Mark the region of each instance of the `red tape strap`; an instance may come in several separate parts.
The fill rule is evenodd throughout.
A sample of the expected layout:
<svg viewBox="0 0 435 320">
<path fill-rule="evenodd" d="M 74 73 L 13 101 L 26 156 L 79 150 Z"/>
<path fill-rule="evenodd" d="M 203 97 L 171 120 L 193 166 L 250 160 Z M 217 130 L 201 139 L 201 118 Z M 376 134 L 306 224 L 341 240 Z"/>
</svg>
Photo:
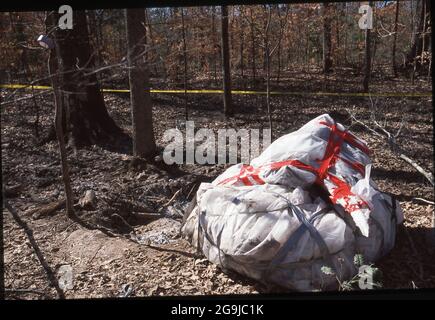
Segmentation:
<svg viewBox="0 0 435 320">
<path fill-rule="evenodd" d="M 337 186 L 330 191 L 330 198 L 332 202 L 336 204 L 340 199 L 344 204 L 344 209 L 350 213 L 367 206 L 367 203 L 362 200 L 351 192 L 351 187 L 344 181 L 333 175 L 328 172 L 338 159 L 357 170 L 364 175 L 364 166 L 358 162 L 354 162 L 339 156 L 342 143 L 345 141 L 351 145 L 358 148 L 368 155 L 370 150 L 353 135 L 347 131 L 343 131 L 339 130 L 336 124 L 331 125 L 324 121 L 319 123 L 325 125 L 331 129 L 324 155 L 322 160 L 319 160 L 320 165 L 317 169 L 298 160 L 288 160 L 271 163 L 255 168 L 250 165 L 243 165 L 240 170 L 239 174 L 233 176 L 220 181 L 218 185 L 228 184 L 227 183 L 240 181 L 247 186 L 252 186 L 254 181 L 257 184 L 264 184 L 265 182 L 259 175 L 263 169 L 278 170 L 284 166 L 291 166 L 312 172 L 318 177 L 316 183 L 325 188 L 323 180 L 327 179 Z M 350 204 L 351 197 L 358 199 L 356 203 Z"/>
</svg>

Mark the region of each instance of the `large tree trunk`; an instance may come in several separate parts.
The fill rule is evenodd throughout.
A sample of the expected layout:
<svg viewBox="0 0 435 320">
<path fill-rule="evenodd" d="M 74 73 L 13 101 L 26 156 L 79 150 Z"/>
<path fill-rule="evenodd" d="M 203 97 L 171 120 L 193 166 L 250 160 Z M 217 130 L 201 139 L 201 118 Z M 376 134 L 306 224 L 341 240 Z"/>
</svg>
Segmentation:
<svg viewBox="0 0 435 320">
<path fill-rule="evenodd" d="M 279 18 L 280 30 L 280 36 L 278 40 L 277 55 L 277 71 L 276 82 L 278 86 L 280 81 L 281 65 L 281 51 L 282 35 L 284 32 L 283 27 L 284 29 L 284 24 L 286 24 L 286 21 L 283 21 L 283 19 L 281 19 L 281 13 L 280 8 L 277 8 L 277 13 Z"/>
<path fill-rule="evenodd" d="M 240 48 L 239 46 L 240 52 L 240 67 L 242 83 L 243 86 L 243 88 L 245 83 L 244 78 L 244 44 L 244 22 L 242 17 L 240 17 L 240 27 L 239 31 L 240 37 Z M 241 15 L 243 15 L 243 10 L 242 6 L 239 6 L 240 12 L 241 10 Z"/>
<path fill-rule="evenodd" d="M 125 9 L 126 28 L 127 36 L 127 57 L 129 69 L 129 78 L 131 105 L 133 136 L 133 155 L 142 158 L 153 156 L 156 151 L 152 119 L 152 108 L 149 84 L 149 72 L 145 58 L 146 47 L 145 42 L 146 35 L 144 26 L 145 24 L 145 13 L 143 9 Z"/>
<path fill-rule="evenodd" d="M 364 68 L 363 89 L 364 93 L 369 91 L 369 87 L 371 71 L 371 31 L 368 27 L 365 31 L 365 53 Z M 369 4 L 372 8 L 372 1 L 370 1 Z"/>
<path fill-rule="evenodd" d="M 413 39 L 413 42 L 411 48 L 406 57 L 405 67 L 413 67 L 415 62 L 418 68 L 422 65 L 421 61 L 415 61 L 417 56 L 420 56 L 422 52 L 427 51 L 428 49 L 431 38 L 429 30 L 431 25 L 431 0 L 424 0 L 422 3 L 419 24 L 417 33 Z"/>
<path fill-rule="evenodd" d="M 15 36 L 16 40 L 16 46 L 20 47 L 20 52 L 21 50 L 20 56 L 18 72 L 25 77 L 25 81 L 29 81 L 29 66 L 27 56 L 27 49 L 24 45 L 27 41 L 24 29 L 26 23 L 23 16 L 22 11 L 16 15 L 17 18 L 15 22 L 16 27 L 14 31 Z"/>
<path fill-rule="evenodd" d="M 393 41 L 392 54 L 392 65 L 393 73 L 394 77 L 397 77 L 397 73 L 396 56 L 397 35 L 398 30 L 398 26 L 399 10 L 400 6 L 399 1 L 396 1 L 396 5 L 395 16 Z"/>
<path fill-rule="evenodd" d="M 93 48 L 96 53 L 96 56 L 95 63 L 97 67 L 101 66 L 102 62 L 101 47 L 101 23 L 98 21 L 95 10 L 88 10 L 87 13 L 89 24 L 88 28 L 90 37 L 93 38 Z"/>
<path fill-rule="evenodd" d="M 55 28 L 54 37 L 57 44 L 57 52 L 59 59 L 60 68 L 63 72 L 60 76 L 60 89 L 62 93 L 62 98 L 65 102 L 66 107 L 65 122 L 65 133 L 69 134 L 74 145 L 84 145 L 94 143 L 116 135 L 121 135 L 122 131 L 110 116 L 106 108 L 100 89 L 94 69 L 94 60 L 90 45 L 86 15 L 84 11 L 74 11 L 74 22 L 73 29 L 69 29 L 63 30 L 59 28 Z M 59 14 L 54 11 L 51 15 L 51 26 L 57 25 Z"/>
<path fill-rule="evenodd" d="M 328 1 L 323 4 L 323 73 L 328 73 L 332 71 L 331 47 L 331 5 Z"/>
<path fill-rule="evenodd" d="M 146 24 L 148 28 L 149 32 L 148 31 L 147 36 L 149 36 L 149 46 L 151 50 L 155 50 L 155 43 L 154 39 L 153 32 L 151 17 L 148 13 L 148 11 L 146 7 L 145 9 L 145 14 Z M 148 55 L 147 59 L 148 63 L 152 63 L 154 67 L 154 72 L 156 77 L 157 76 L 159 75 L 158 68 L 158 63 L 159 61 L 157 56 L 154 60 L 149 58 L 150 55 L 150 51 L 146 54 Z M 162 66 L 162 72 L 164 76 L 165 79 L 166 77 L 166 71 L 164 63 Z M 152 56 L 155 57 L 156 55 Z M 144 41 L 147 42 L 147 40 Z"/>
<path fill-rule="evenodd" d="M 270 62 L 271 54 L 269 44 L 270 46 L 269 37 L 269 32 L 271 20 L 271 8 L 270 5 L 267 9 L 267 16 L 265 29 L 264 34 L 264 40 L 265 48 L 264 48 L 266 55 L 265 57 L 266 61 L 266 100 L 268 117 L 269 123 L 269 127 L 271 132 L 272 138 L 273 139 L 272 117 L 271 112 L 272 112 L 271 108 L 270 97 Z"/>
<path fill-rule="evenodd" d="M 222 44 L 221 42 L 222 54 L 222 66 L 223 78 L 224 100 L 224 112 L 227 117 L 233 114 L 232 106 L 231 91 L 231 86 L 230 63 L 229 43 L 228 30 L 228 11 L 226 6 L 221 6 L 221 36 Z"/>
<path fill-rule="evenodd" d="M 185 8 L 181 7 L 181 11 L 182 31 L 183 53 L 183 61 L 184 67 L 183 78 L 184 94 L 183 96 L 184 100 L 185 118 L 186 122 L 188 119 L 188 115 L 187 94 L 187 59 L 186 38 L 185 32 L 184 13 L 184 9 Z"/>
<path fill-rule="evenodd" d="M 217 54 L 216 50 L 217 46 L 217 41 L 215 23 L 216 7 L 214 6 L 212 6 L 212 46 L 213 50 L 212 53 L 213 65 L 213 69 L 214 81 L 216 85 L 217 83 Z"/>
<path fill-rule="evenodd" d="M 253 10 L 251 6 L 250 11 L 250 17 L 251 45 L 252 65 L 252 83 L 254 88 L 255 88 L 256 82 L 256 51 L 255 34 L 254 29 Z"/>
</svg>

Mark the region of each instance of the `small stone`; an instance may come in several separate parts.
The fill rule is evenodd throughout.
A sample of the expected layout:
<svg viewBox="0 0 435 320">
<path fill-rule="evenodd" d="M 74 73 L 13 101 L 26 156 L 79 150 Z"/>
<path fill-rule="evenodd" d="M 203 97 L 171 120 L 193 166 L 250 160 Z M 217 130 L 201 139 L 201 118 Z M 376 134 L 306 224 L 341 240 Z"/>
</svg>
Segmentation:
<svg viewBox="0 0 435 320">
<path fill-rule="evenodd" d="M 85 193 L 84 197 L 79 200 L 79 205 L 84 209 L 93 209 L 95 208 L 96 196 L 94 191 L 92 190 L 87 190 Z"/>
<path fill-rule="evenodd" d="M 144 171 L 140 172 L 136 177 L 136 180 L 140 180 L 146 177 L 146 173 Z"/>
</svg>

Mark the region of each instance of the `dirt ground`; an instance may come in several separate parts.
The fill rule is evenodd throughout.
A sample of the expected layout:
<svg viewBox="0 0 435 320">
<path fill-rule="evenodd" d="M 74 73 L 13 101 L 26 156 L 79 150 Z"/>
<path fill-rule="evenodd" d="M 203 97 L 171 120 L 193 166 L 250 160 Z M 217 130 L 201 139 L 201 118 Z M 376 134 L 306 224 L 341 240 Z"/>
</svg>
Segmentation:
<svg viewBox="0 0 435 320">
<path fill-rule="evenodd" d="M 229 165 L 195 165 L 167 166 L 160 163 L 134 163 L 131 156 L 131 146 L 95 146 L 69 151 L 73 191 L 77 200 L 88 190 L 94 190 L 96 197 L 95 208 L 77 210 L 81 219 L 100 225 L 120 236 L 112 237 L 98 230 L 90 230 L 67 218 L 63 207 L 47 215 L 35 215 L 35 209 L 62 200 L 64 195 L 56 140 L 41 144 L 41 138 L 48 133 L 53 108 L 51 95 L 44 95 L 2 106 L 1 131 L 2 172 L 9 202 L 28 225 L 47 262 L 57 274 L 66 267 L 73 271 L 72 287 L 64 292 L 67 298 L 86 298 L 128 296 L 173 295 L 246 294 L 283 291 L 279 288 L 266 286 L 232 273 L 226 274 L 198 254 L 179 234 L 182 213 L 200 182 L 212 180 Z M 368 143 L 372 151 L 373 169 L 372 176 L 382 190 L 393 193 L 400 202 L 405 216 L 405 222 L 399 229 L 395 249 L 375 264 L 382 270 L 384 288 L 418 288 L 435 287 L 435 244 L 430 236 L 434 206 L 414 198 L 434 201 L 433 189 L 427 181 L 409 165 L 395 156 L 384 143 L 363 128 L 349 120 L 346 111 L 352 109 L 358 119 L 369 121 L 371 102 L 367 97 L 313 96 L 274 96 L 272 100 L 274 128 L 274 138 L 293 131 L 320 114 L 329 113 Z M 408 156 L 433 173 L 433 119 L 431 98 L 382 97 L 373 99 L 373 104 L 389 131 L 395 131 L 404 123 L 398 143 L 403 146 Z M 57 297 L 23 230 L 14 220 L 8 211 L 3 210 L 3 236 L 6 298 L 11 299 L 41 299 Z M 215 129 L 229 127 L 236 128 L 268 128 L 265 96 L 233 96 L 237 114 L 226 122 L 219 110 L 222 104 L 220 95 L 189 95 L 190 120 L 195 120 L 195 126 Z M 175 127 L 178 121 L 184 119 L 183 96 L 169 95 L 153 95 L 154 127 L 158 145 L 164 146 L 162 139 L 164 130 Z M 354 75 L 344 72 L 341 77 L 326 79 L 310 74 L 282 80 L 292 85 L 291 91 L 357 91 L 354 86 L 361 80 Z M 375 79 L 372 85 L 375 92 L 431 92 L 431 84 L 425 80 L 418 80 L 412 87 L 407 79 Z M 105 94 L 106 104 L 115 121 L 129 133 L 130 129 L 129 95 Z M 151 219 L 141 216 L 140 212 L 159 212 L 163 213 L 161 219 Z M 39 139 L 35 134 L 36 104 L 39 110 Z M 31 92 L 18 92 L 16 97 L 29 97 Z M 127 234 L 135 236 L 139 243 L 126 239 Z M 11 91 L 2 91 L 2 99 Z M 200 87 L 200 81 L 191 87 Z"/>
</svg>

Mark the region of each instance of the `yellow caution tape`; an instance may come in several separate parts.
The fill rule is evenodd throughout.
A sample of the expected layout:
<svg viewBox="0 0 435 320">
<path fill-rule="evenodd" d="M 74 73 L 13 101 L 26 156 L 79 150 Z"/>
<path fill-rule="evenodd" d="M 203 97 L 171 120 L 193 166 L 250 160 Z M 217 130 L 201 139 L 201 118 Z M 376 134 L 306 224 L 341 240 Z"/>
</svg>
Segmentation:
<svg viewBox="0 0 435 320">
<path fill-rule="evenodd" d="M 375 97 L 432 97 L 432 93 L 427 92 L 425 93 L 404 93 L 400 92 L 378 93 L 345 92 L 341 93 L 333 92 L 301 92 L 279 91 L 271 91 L 269 95 L 304 95 L 327 96 L 345 96 L 349 97 L 353 96 L 366 97 L 370 96 Z M 150 93 L 173 94 L 222 94 L 224 90 L 215 90 L 199 89 L 191 90 L 177 89 L 171 90 L 151 89 Z M 49 86 L 26 85 L 19 84 L 7 84 L 3 85 L 0 85 L 0 88 L 11 89 L 48 90 L 53 88 Z M 248 95 L 252 94 L 257 95 L 266 95 L 267 91 L 238 90 L 232 90 L 231 93 L 233 94 Z M 128 93 L 131 91 L 127 89 L 101 89 L 102 92 L 113 93 Z"/>
<path fill-rule="evenodd" d="M 49 86 L 41 86 L 31 85 L 13 84 L 8 84 L 4 85 L 0 85 L 0 88 L 13 89 L 35 89 L 40 90 L 51 89 L 51 87 Z"/>
</svg>

